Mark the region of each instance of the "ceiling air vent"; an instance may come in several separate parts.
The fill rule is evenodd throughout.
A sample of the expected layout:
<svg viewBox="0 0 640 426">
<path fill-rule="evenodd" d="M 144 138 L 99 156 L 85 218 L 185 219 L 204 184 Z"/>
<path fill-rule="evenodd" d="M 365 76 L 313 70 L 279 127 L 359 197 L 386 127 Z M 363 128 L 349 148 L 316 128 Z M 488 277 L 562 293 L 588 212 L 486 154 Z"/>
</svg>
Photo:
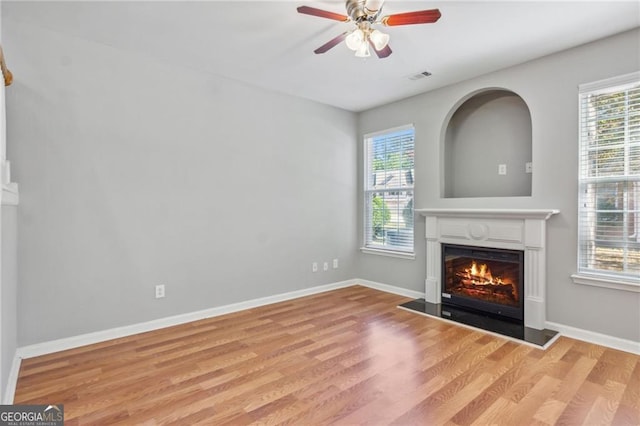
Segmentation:
<svg viewBox="0 0 640 426">
<path fill-rule="evenodd" d="M 432 75 L 431 73 L 427 71 L 424 71 L 420 73 L 414 75 L 408 76 L 408 79 L 413 80 L 417 80 L 425 78 Z"/>
</svg>

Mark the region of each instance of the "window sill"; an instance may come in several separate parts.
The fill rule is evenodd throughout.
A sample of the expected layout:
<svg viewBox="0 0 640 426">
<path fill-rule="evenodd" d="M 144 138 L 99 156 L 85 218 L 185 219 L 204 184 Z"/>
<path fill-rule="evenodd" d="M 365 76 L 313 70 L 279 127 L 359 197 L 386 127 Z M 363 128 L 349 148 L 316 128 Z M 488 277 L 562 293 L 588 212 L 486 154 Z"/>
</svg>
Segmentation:
<svg viewBox="0 0 640 426">
<path fill-rule="evenodd" d="M 371 254 L 384 256 L 404 259 L 413 260 L 415 259 L 415 253 L 403 252 L 387 250 L 367 248 L 368 247 L 362 247 L 360 252 L 367 254 Z"/>
<path fill-rule="evenodd" d="M 634 292 L 640 292 L 640 281 L 634 280 L 613 279 L 605 276 L 582 274 L 574 274 L 570 276 L 575 284 L 580 284 L 601 287 Z"/>
</svg>

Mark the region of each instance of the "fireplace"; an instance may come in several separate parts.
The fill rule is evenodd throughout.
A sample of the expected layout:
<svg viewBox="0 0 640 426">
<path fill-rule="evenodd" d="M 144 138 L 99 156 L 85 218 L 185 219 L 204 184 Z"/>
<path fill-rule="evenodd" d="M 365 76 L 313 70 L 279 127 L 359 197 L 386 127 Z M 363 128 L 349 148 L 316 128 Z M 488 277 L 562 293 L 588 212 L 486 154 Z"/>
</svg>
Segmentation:
<svg viewBox="0 0 640 426">
<path fill-rule="evenodd" d="M 546 323 L 546 221 L 560 211 L 551 209 L 471 209 L 446 208 L 414 209 L 425 217 L 426 259 L 425 302 L 438 305 L 449 298 L 442 298 L 442 245 L 447 244 L 473 247 L 481 249 L 488 248 L 519 251 L 524 253 L 524 279 L 520 281 L 524 287 L 518 294 L 523 304 L 524 326 L 537 330 L 544 330 Z"/>
<path fill-rule="evenodd" d="M 431 208 L 413 210 L 425 216 L 426 262 L 425 296 L 399 306 L 405 309 L 510 337 L 545 349 L 559 336 L 557 332 L 546 329 L 546 221 L 560 211 L 551 209 L 484 209 Z"/>
<path fill-rule="evenodd" d="M 557 332 L 546 329 L 546 221 L 560 211 L 552 209 L 484 209 L 431 208 L 413 210 L 425 216 L 426 262 L 425 296 L 399 306 L 405 309 L 510 337 L 545 349 L 559 336 Z"/>
<path fill-rule="evenodd" d="M 524 252 L 520 250 L 512 250 L 449 244 L 441 244 L 442 250 L 442 282 L 442 304 L 477 311 L 494 316 L 522 323 L 524 319 Z"/>
</svg>

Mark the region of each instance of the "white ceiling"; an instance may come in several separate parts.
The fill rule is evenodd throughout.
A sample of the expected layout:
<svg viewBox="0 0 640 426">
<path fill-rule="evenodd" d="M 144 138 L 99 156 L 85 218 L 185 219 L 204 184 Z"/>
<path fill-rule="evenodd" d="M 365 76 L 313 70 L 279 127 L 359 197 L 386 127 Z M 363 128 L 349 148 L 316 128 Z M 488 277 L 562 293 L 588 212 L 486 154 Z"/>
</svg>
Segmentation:
<svg viewBox="0 0 640 426">
<path fill-rule="evenodd" d="M 387 59 L 358 59 L 342 43 L 323 55 L 314 55 L 313 50 L 354 25 L 296 13 L 296 6 L 306 5 L 345 14 L 344 3 L 331 1 L 234 1 L 121 2 L 2 2 L 2 19 L 17 20 L 199 70 L 353 111 L 360 111 L 467 79 L 640 26 L 640 1 L 573 1 L 567 2 L 545 1 L 386 1 L 383 15 L 438 7 L 443 15 L 437 23 L 386 28 L 391 37 L 390 45 L 394 53 Z M 414 82 L 406 77 L 426 70 L 434 75 Z"/>
</svg>

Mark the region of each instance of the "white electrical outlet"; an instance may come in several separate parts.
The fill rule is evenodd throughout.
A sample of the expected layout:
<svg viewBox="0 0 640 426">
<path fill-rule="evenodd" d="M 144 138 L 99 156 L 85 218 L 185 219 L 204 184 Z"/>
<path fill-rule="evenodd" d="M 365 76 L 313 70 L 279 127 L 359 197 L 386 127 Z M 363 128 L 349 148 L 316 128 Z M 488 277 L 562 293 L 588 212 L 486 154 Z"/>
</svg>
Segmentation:
<svg viewBox="0 0 640 426">
<path fill-rule="evenodd" d="M 328 262 L 324 262 L 323 265 L 323 271 L 328 271 L 329 267 Z"/>
<path fill-rule="evenodd" d="M 525 172 L 528 173 L 532 173 L 532 162 L 526 162 L 525 165 Z"/>
<path fill-rule="evenodd" d="M 333 269 L 337 269 L 339 265 L 338 259 L 336 258 L 334 259 L 333 260 Z"/>
<path fill-rule="evenodd" d="M 156 285 L 155 290 L 155 297 L 158 298 L 164 298 L 165 296 L 165 285 Z"/>
<path fill-rule="evenodd" d="M 317 262 L 313 262 L 312 265 L 312 272 L 317 272 L 318 270 L 318 264 Z"/>
<path fill-rule="evenodd" d="M 505 164 L 499 164 L 498 167 L 498 174 L 501 175 L 506 175 L 507 173 L 507 165 Z"/>
</svg>

